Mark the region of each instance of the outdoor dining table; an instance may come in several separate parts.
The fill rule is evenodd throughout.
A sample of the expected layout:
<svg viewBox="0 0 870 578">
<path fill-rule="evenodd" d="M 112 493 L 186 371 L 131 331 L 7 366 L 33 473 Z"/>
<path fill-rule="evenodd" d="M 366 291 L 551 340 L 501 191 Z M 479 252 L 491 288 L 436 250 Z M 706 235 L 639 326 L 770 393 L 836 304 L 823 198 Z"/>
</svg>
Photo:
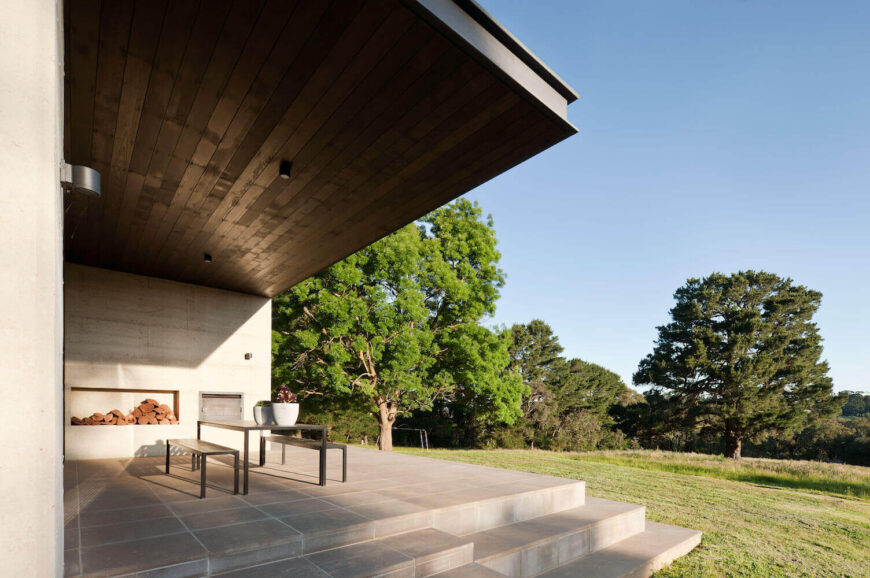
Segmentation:
<svg viewBox="0 0 870 578">
<path fill-rule="evenodd" d="M 321 445 L 319 449 L 320 458 L 319 467 L 319 485 L 326 486 L 326 461 L 327 439 L 327 427 L 322 425 L 304 424 L 296 424 L 292 426 L 285 426 L 274 424 L 259 424 L 254 421 L 244 420 L 197 420 L 197 439 L 201 439 L 201 427 L 206 426 L 243 432 L 244 436 L 243 459 L 243 494 L 248 494 L 249 464 L 249 435 L 251 431 L 271 431 L 319 431 L 321 435 Z M 263 466 L 265 462 L 265 440 L 261 432 L 260 443 L 260 454 L 259 465 Z"/>
</svg>

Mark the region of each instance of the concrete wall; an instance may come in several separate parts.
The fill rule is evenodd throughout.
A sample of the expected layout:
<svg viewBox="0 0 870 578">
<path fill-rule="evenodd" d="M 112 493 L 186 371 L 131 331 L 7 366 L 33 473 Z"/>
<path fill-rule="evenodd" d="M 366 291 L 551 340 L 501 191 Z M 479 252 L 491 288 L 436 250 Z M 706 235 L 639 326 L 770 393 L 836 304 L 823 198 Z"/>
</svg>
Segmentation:
<svg viewBox="0 0 870 578">
<path fill-rule="evenodd" d="M 79 459 L 163 455 L 166 437 L 196 437 L 199 391 L 244 393 L 244 417 L 251 420 L 253 403 L 270 395 L 271 301 L 265 298 L 67 263 L 65 274 L 65 312 L 66 459 Z M 127 413 L 133 409 L 131 398 L 160 397 L 152 394 L 131 395 L 73 392 L 71 387 L 180 390 L 179 425 L 95 426 L 70 426 L 72 412 L 110 411 L 124 402 L 132 405 L 116 408 Z M 241 448 L 242 437 L 239 433 L 208 428 L 202 433 L 205 440 Z M 252 353 L 252 359 L 246 360 L 245 353 Z"/>
<path fill-rule="evenodd" d="M 29 0 L 25 2 L 4 2 L 0 27 L 0 207 L 0 398 L 7 404 L 14 401 L 14 411 L 5 410 L 0 426 L 0 556 L 3 576 L 56 576 L 62 572 L 63 532 L 62 485 L 62 300 L 62 194 L 59 184 L 59 170 L 62 147 L 62 67 L 60 5 L 53 0 Z"/>
</svg>

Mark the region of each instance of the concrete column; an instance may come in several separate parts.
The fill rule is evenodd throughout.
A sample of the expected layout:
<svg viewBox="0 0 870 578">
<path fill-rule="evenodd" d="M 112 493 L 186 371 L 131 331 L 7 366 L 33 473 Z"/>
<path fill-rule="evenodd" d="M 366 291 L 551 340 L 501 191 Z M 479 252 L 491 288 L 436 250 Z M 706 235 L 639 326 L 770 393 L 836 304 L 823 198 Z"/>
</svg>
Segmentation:
<svg viewBox="0 0 870 578">
<path fill-rule="evenodd" d="M 63 100 L 62 9 L 57 0 L 31 0 L 3 3 L 3 16 L 0 20 L 0 184 L 0 396 L 6 408 L 0 426 L 0 573 L 9 576 L 61 576 L 63 556 L 62 412 L 62 235 L 63 197 L 59 182 L 59 167 L 62 151 L 62 104 Z"/>
</svg>

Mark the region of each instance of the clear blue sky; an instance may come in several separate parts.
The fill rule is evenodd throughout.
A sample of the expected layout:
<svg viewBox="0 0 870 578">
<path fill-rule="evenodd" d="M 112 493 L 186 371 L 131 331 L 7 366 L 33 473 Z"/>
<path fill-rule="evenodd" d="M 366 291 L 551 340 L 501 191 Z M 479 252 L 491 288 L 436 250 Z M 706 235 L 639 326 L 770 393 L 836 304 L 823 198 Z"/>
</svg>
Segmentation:
<svg viewBox="0 0 870 578">
<path fill-rule="evenodd" d="M 628 384 L 639 360 L 652 349 L 656 326 L 667 322 L 674 290 L 689 277 L 752 268 L 787 276 L 824 294 L 818 320 L 836 389 L 870 389 L 870 2 L 724 1 L 579 1 L 482 0 L 484 7 L 580 93 L 580 99 L 569 107 L 569 117 L 580 133 L 467 194 L 494 217 L 507 281 L 493 323 L 508 324 L 542 318 L 553 326 L 568 354 L 614 369 Z"/>
</svg>

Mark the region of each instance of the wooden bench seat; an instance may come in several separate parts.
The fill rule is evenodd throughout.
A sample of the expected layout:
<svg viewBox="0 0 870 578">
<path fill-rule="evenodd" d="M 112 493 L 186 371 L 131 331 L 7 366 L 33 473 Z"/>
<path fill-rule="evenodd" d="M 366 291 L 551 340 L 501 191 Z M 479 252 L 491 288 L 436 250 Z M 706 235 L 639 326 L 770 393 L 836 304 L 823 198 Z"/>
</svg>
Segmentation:
<svg viewBox="0 0 870 578">
<path fill-rule="evenodd" d="M 315 450 L 320 450 L 322 446 L 322 442 L 318 440 L 307 439 L 281 435 L 271 435 L 261 437 L 263 447 L 261 451 L 264 456 L 265 441 L 281 444 L 282 448 L 282 465 L 286 464 L 286 454 L 285 450 L 287 445 L 302 447 Z M 342 452 L 342 482 L 346 482 L 347 450 L 347 445 L 330 442 L 327 442 L 326 449 L 340 449 Z"/>
<path fill-rule="evenodd" d="M 201 484 L 200 498 L 204 498 L 206 490 L 206 457 L 213 455 L 234 455 L 234 494 L 239 494 L 239 450 L 197 439 L 166 439 L 166 474 L 170 474 L 170 467 L 171 445 L 181 448 L 192 454 L 192 472 L 201 467 Z"/>
</svg>

